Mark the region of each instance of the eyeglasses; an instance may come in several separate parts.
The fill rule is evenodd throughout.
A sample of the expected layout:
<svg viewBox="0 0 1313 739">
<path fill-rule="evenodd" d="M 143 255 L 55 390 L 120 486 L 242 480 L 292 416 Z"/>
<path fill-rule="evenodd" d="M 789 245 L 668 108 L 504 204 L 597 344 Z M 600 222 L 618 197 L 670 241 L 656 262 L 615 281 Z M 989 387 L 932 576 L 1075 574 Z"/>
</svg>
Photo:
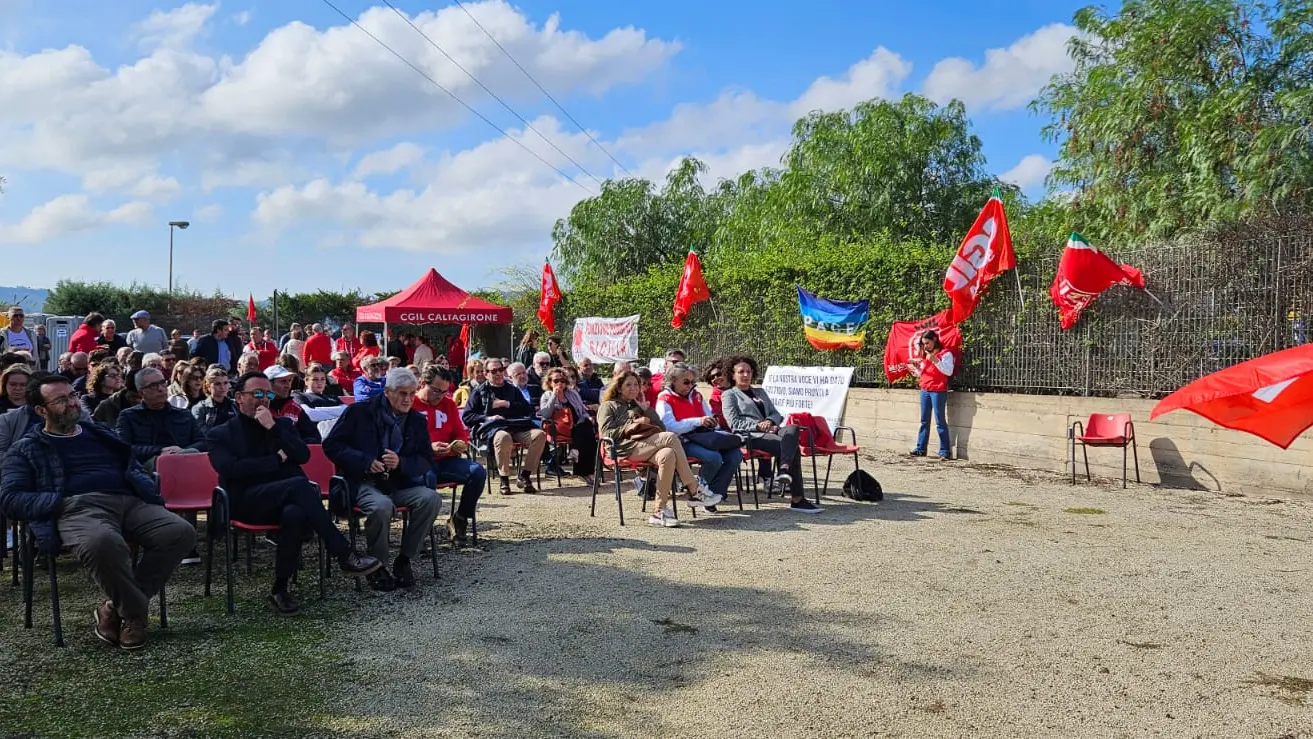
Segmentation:
<svg viewBox="0 0 1313 739">
<path fill-rule="evenodd" d="M 256 400 L 272 400 L 276 398 L 276 396 L 273 391 L 258 390 L 254 391 L 242 391 Z"/>
<path fill-rule="evenodd" d="M 551 380 L 551 384 L 568 384 L 568 381 L 564 378 L 554 378 Z"/>
<path fill-rule="evenodd" d="M 488 373 L 500 373 L 504 372 L 504 369 L 500 367 L 496 367 L 492 368 L 487 368 L 486 371 Z"/>
<path fill-rule="evenodd" d="M 104 376 L 105 379 L 121 379 L 122 375 L 120 373 L 114 372 L 112 373 L 106 373 Z"/>
<path fill-rule="evenodd" d="M 140 391 L 153 390 L 163 388 L 169 383 L 164 380 L 159 380 L 154 382 L 144 385 L 139 388 Z"/>
<path fill-rule="evenodd" d="M 47 407 L 59 405 L 62 406 L 66 406 L 76 401 L 76 394 L 69 394 L 50 398 L 42 404 Z"/>
<path fill-rule="evenodd" d="M 694 381 L 686 379 L 683 379 L 676 381 L 676 384 L 683 386 L 692 385 L 694 384 Z"/>
</svg>

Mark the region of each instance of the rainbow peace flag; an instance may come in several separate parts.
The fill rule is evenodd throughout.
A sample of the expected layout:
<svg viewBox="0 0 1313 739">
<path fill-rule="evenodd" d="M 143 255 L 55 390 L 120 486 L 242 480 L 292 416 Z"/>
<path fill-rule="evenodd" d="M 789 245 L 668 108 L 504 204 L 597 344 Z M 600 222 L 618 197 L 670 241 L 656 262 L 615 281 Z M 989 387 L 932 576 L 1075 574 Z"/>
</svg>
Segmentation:
<svg viewBox="0 0 1313 739">
<path fill-rule="evenodd" d="M 835 301 L 819 297 L 797 285 L 800 312 L 802 316 L 805 336 L 811 345 L 818 350 L 860 349 L 864 346 L 865 335 L 864 324 L 868 321 L 869 301 Z"/>
</svg>

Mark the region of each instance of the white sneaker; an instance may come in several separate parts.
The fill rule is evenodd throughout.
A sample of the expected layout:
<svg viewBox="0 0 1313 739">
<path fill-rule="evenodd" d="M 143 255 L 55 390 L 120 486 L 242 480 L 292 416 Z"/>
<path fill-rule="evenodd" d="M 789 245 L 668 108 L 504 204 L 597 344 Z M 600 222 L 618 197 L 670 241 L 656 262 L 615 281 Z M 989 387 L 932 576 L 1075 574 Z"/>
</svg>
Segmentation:
<svg viewBox="0 0 1313 739">
<path fill-rule="evenodd" d="M 667 528 L 672 528 L 679 527 L 680 523 L 674 517 L 673 511 L 669 509 L 666 509 L 655 512 L 648 520 L 648 524 L 654 526 L 659 526 Z"/>
<path fill-rule="evenodd" d="M 704 486 L 701 489 L 698 496 L 689 498 L 688 505 L 691 507 L 712 507 L 716 506 L 724 500 L 724 496 L 714 493 Z"/>
<path fill-rule="evenodd" d="M 781 490 L 791 485 L 792 479 L 793 479 L 790 473 L 786 471 L 780 471 L 775 477 L 774 482 Z"/>
</svg>

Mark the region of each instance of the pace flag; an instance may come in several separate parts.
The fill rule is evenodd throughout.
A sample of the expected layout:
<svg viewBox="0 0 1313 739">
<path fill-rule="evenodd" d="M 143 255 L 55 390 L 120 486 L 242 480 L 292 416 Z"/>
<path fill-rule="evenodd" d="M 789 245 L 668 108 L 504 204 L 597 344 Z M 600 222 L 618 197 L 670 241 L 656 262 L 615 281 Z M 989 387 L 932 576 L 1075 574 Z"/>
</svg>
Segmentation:
<svg viewBox="0 0 1313 739">
<path fill-rule="evenodd" d="M 865 335 L 864 325 L 868 319 L 869 301 L 839 301 L 822 298 L 797 285 L 799 307 L 803 322 L 805 336 L 811 345 L 818 350 L 859 349 L 863 348 Z"/>
<path fill-rule="evenodd" d="M 710 299 L 709 289 L 704 278 L 700 261 L 696 253 L 690 250 L 686 259 L 673 308 L 673 315 L 671 326 L 677 329 L 682 327 L 684 317 L 688 314 L 694 304 Z"/>
<path fill-rule="evenodd" d="M 1119 264 L 1092 246 L 1079 233 L 1072 233 L 1060 260 L 1055 278 L 1050 289 L 1050 297 L 1059 310 L 1062 330 L 1068 330 L 1077 322 L 1082 311 L 1105 290 L 1118 283 L 1144 289 L 1145 281 L 1141 271 L 1129 265 Z"/>
<path fill-rule="evenodd" d="M 555 331 L 554 307 L 561 297 L 558 282 L 549 262 L 545 261 L 541 278 L 540 303 L 537 312 L 537 316 L 549 335 Z"/>
<path fill-rule="evenodd" d="M 995 195 L 987 202 L 961 244 L 955 258 L 947 270 L 943 286 L 952 301 L 950 316 L 955 324 L 967 319 L 974 311 L 987 284 L 999 274 L 1015 267 L 1016 261 L 1002 200 Z"/>
<path fill-rule="evenodd" d="M 962 339 L 956 325 L 951 319 L 951 310 L 946 310 L 923 320 L 896 322 L 892 325 L 886 346 L 884 361 L 886 378 L 892 383 L 910 374 L 913 368 L 919 367 L 923 356 L 921 348 L 921 338 L 927 331 L 936 330 L 942 345 L 948 349 L 960 351 L 962 346 Z"/>
</svg>

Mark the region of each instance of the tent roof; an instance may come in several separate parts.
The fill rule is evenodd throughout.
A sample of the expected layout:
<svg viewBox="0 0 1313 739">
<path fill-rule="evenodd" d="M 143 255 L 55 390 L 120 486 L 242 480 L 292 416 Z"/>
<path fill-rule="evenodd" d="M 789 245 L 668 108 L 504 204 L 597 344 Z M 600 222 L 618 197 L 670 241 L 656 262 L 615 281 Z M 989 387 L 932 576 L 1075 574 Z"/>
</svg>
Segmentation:
<svg viewBox="0 0 1313 739">
<path fill-rule="evenodd" d="M 491 303 L 469 294 L 443 278 L 433 267 L 420 279 L 396 295 L 378 303 L 357 308 L 356 321 L 362 323 L 392 323 L 415 324 L 441 323 L 450 324 L 468 323 L 473 324 L 509 324 L 512 320 L 511 308 Z"/>
</svg>

